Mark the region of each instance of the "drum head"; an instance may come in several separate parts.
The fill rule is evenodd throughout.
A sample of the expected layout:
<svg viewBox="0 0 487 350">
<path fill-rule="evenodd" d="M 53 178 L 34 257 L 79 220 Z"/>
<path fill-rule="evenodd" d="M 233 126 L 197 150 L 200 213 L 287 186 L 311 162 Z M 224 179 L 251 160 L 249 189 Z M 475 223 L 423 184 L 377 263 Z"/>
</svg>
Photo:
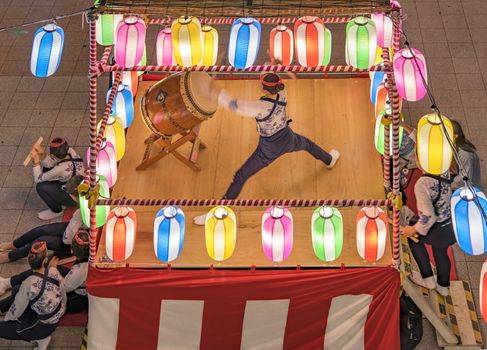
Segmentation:
<svg viewBox="0 0 487 350">
<path fill-rule="evenodd" d="M 199 119 L 204 120 L 211 118 L 216 111 L 218 106 L 218 90 L 215 89 L 214 81 L 206 72 L 186 72 L 181 75 L 180 90 L 184 101 L 188 109 Z"/>
</svg>

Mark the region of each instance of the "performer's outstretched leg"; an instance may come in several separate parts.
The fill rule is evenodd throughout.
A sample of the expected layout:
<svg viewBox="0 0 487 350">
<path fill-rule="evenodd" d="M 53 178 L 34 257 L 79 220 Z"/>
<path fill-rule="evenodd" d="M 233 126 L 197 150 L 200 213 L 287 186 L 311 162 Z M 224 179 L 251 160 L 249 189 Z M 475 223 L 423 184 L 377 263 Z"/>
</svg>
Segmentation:
<svg viewBox="0 0 487 350">
<path fill-rule="evenodd" d="M 324 150 L 319 146 L 312 141 L 305 137 L 299 134 L 294 133 L 293 144 L 293 148 L 290 152 L 298 151 L 303 150 L 307 152 L 312 155 L 316 159 L 321 160 L 326 165 L 330 168 L 334 166 L 340 155 L 338 151 L 334 149 L 329 153 Z"/>
</svg>

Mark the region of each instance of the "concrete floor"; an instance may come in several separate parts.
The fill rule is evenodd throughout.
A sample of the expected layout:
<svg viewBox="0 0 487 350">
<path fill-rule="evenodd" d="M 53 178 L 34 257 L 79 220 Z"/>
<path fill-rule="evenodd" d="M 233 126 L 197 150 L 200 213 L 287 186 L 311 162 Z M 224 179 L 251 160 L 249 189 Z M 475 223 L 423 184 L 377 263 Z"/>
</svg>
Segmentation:
<svg viewBox="0 0 487 350">
<path fill-rule="evenodd" d="M 82 27 L 81 16 L 59 20 L 58 24 L 65 30 L 65 44 L 62 62 L 57 73 L 48 79 L 36 79 L 30 73 L 29 62 L 33 32 L 38 26 L 0 33 L 0 223 L 0 241 L 10 240 L 28 229 L 43 223 L 36 218 L 36 213 L 44 208 L 33 187 L 31 170 L 20 165 L 38 136 L 62 135 L 83 155 L 88 144 L 88 81 L 86 77 L 88 63 L 87 26 Z M 444 114 L 461 121 L 468 136 L 478 148 L 481 158 L 487 157 L 487 139 L 482 131 L 487 125 L 487 20 L 487 0 L 400 0 L 408 19 L 404 21 L 404 29 L 412 47 L 423 50 L 426 56 L 430 82 L 438 104 Z M 0 0 L 0 28 L 68 13 L 91 6 L 91 0 Z M 457 268 L 460 278 L 470 281 L 477 304 L 480 268 L 485 256 L 477 257 L 467 256 L 456 249 Z M 55 332 L 50 348 L 63 349 L 79 349 L 83 331 L 79 328 L 60 328 Z M 331 29 L 334 37 L 333 58 L 332 64 L 344 64 L 344 26 L 332 25 Z M 426 99 L 416 103 L 405 103 L 403 111 L 413 124 L 428 111 L 430 103 Z M 425 333 L 419 349 L 438 349 L 431 325 L 424 320 Z M 22 270 L 26 266 L 24 260 L 14 264 L 0 266 L 0 275 L 7 276 Z M 30 343 L 0 340 L 0 348 L 7 349 L 31 348 Z M 107 87 L 107 77 L 99 80 L 99 101 L 103 101 Z M 154 27 L 149 32 L 147 42 L 154 42 L 158 28 Z M 147 45 L 148 57 L 154 58 L 153 45 Z M 487 180 L 487 162 L 482 162 L 483 176 Z M 487 340 L 487 327 L 481 322 L 483 338 Z M 228 31 L 228 27 L 220 31 L 222 38 Z M 221 40 L 224 51 L 225 40 Z M 260 63 L 265 61 L 261 54 Z"/>
</svg>

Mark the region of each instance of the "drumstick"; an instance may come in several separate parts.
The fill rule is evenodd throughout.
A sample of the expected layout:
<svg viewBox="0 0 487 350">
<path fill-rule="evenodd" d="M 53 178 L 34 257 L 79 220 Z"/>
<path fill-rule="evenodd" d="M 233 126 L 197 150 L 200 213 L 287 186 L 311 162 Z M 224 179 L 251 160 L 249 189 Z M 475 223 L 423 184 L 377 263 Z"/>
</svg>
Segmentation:
<svg viewBox="0 0 487 350">
<path fill-rule="evenodd" d="M 28 156 L 25 159 L 23 163 L 24 167 L 28 166 L 30 162 L 32 159 L 30 152 L 29 152 Z M 40 136 L 37 141 L 34 145 L 33 147 L 38 146 L 40 146 L 43 141 L 43 137 L 41 136 Z"/>
</svg>

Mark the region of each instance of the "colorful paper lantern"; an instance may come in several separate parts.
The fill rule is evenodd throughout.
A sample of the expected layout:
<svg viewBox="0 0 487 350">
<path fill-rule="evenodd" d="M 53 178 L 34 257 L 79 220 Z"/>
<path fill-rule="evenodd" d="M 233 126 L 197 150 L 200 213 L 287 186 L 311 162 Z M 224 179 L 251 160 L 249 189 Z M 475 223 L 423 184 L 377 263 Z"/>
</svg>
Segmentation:
<svg viewBox="0 0 487 350">
<path fill-rule="evenodd" d="M 159 32 L 157 36 L 156 45 L 156 57 L 157 65 L 164 66 L 170 66 L 177 65 L 173 53 L 173 48 L 172 39 L 171 28 L 165 28 Z"/>
<path fill-rule="evenodd" d="M 388 48 L 393 46 L 394 29 L 392 19 L 388 16 L 382 13 L 375 13 L 370 16 L 375 25 L 377 34 L 377 46 L 382 47 L 386 47 Z"/>
<path fill-rule="evenodd" d="M 164 262 L 169 262 L 175 260 L 180 254 L 183 247 L 185 235 L 185 216 L 182 210 L 175 206 L 167 206 L 158 211 L 154 223 L 154 252 L 158 259 Z"/>
<path fill-rule="evenodd" d="M 146 32 L 146 27 L 143 20 L 136 16 L 129 16 L 120 21 L 117 28 L 115 43 L 115 60 L 118 65 L 125 68 L 135 67 L 142 59 L 145 44 Z"/>
<path fill-rule="evenodd" d="M 487 252 L 487 224 L 483 216 L 482 211 L 487 214 L 487 199 L 484 193 L 477 188 L 473 188 L 481 208 L 478 205 L 471 190 L 467 187 L 462 187 L 455 191 L 451 199 L 451 211 L 452 223 L 456 239 L 461 249 L 466 253 L 470 255 L 480 255 Z"/>
<path fill-rule="evenodd" d="M 270 260 L 274 262 L 280 262 L 288 258 L 292 250 L 293 244 L 293 219 L 290 211 L 286 208 L 282 208 L 274 206 L 267 209 L 262 218 L 262 244 L 265 256 Z"/>
<path fill-rule="evenodd" d="M 209 256 L 216 261 L 223 261 L 231 257 L 234 251 L 236 243 L 236 217 L 231 208 L 224 206 L 218 206 L 211 209 L 206 216 L 205 225 L 205 234 L 206 248 Z"/>
<path fill-rule="evenodd" d="M 279 63 L 285 66 L 290 65 L 293 59 L 294 49 L 294 42 L 293 33 L 291 29 L 283 25 L 279 25 L 270 31 L 270 44 L 269 44 L 271 63 L 274 64 Z"/>
<path fill-rule="evenodd" d="M 80 210 L 83 224 L 88 227 L 90 227 L 90 210 L 88 206 L 88 201 L 84 195 L 80 194 L 79 197 Z M 110 206 L 106 205 L 96 205 L 96 228 L 103 226 L 106 222 L 110 208 Z M 99 194 L 101 198 L 105 199 L 110 198 L 110 192 L 106 178 L 100 175 L 97 178 L 97 183 L 99 186 Z M 85 184 L 89 184 L 89 181 L 84 180 L 82 183 Z"/>
<path fill-rule="evenodd" d="M 110 260 L 117 262 L 125 261 L 131 256 L 135 245 L 137 220 L 135 211 L 129 207 L 123 206 L 114 208 L 108 215 L 106 224 L 105 241 L 105 246 L 107 255 Z"/>
<path fill-rule="evenodd" d="M 188 16 L 182 16 L 175 20 L 174 20 L 171 27 L 172 35 L 173 52 L 177 64 L 184 67 L 188 67 L 201 64 L 202 60 L 202 43 L 201 26 L 200 22 L 196 17 Z"/>
<path fill-rule="evenodd" d="M 208 66 L 215 65 L 218 55 L 218 49 L 219 37 L 218 33 L 216 29 L 208 25 L 203 25 L 201 29 L 202 33 L 203 57 L 203 65 Z"/>
<path fill-rule="evenodd" d="M 325 43 L 324 55 L 322 63 L 323 66 L 328 66 L 331 60 L 332 40 L 332 35 L 330 30 L 326 27 L 324 27 L 325 31 L 324 32 L 325 36 L 324 45 Z"/>
<path fill-rule="evenodd" d="M 381 208 L 377 207 L 367 207 L 361 209 L 357 215 L 356 236 L 357 249 L 360 256 L 365 260 L 369 262 L 375 262 L 379 260 L 383 257 L 385 250 L 388 232 L 388 227 L 387 216 Z"/>
<path fill-rule="evenodd" d="M 310 67 L 315 67 L 323 63 L 325 56 L 325 49 L 326 45 L 325 40 L 325 28 L 322 20 L 317 17 L 311 16 L 304 16 L 297 20 L 294 25 L 294 32 L 295 54 L 298 61 L 301 66 Z"/>
<path fill-rule="evenodd" d="M 347 24 L 346 31 L 346 60 L 347 64 L 359 69 L 366 69 L 374 65 L 376 54 L 377 38 L 375 25 L 373 21 L 365 17 L 356 17 Z"/>
<path fill-rule="evenodd" d="M 482 268 L 480 274 L 480 285 L 479 296 L 480 300 L 479 303 L 480 307 L 480 311 L 482 315 L 484 321 L 487 322 L 487 275 L 486 277 L 487 271 L 487 260 L 483 262 Z"/>
<path fill-rule="evenodd" d="M 253 65 L 258 54 L 261 35 L 261 25 L 255 18 L 239 18 L 232 25 L 230 32 L 228 55 L 230 65 L 238 69 L 244 69 Z"/>
<path fill-rule="evenodd" d="M 118 174 L 117 161 L 117 156 L 114 145 L 109 141 L 104 140 L 101 144 L 98 153 L 96 163 L 96 170 L 98 174 L 104 177 L 107 181 L 109 189 L 115 185 L 117 178 Z M 90 152 L 90 148 L 88 148 L 87 153 L 87 159 L 89 159 Z"/>
<path fill-rule="evenodd" d="M 138 86 L 138 77 L 137 72 L 133 71 L 133 72 L 129 71 L 126 71 L 122 72 L 122 78 L 120 84 L 122 84 L 128 86 L 131 93 L 134 98 L 136 94 Z M 112 74 L 112 84 L 113 84 L 115 76 L 115 74 Z"/>
<path fill-rule="evenodd" d="M 425 58 L 422 52 L 416 49 L 405 48 L 397 52 L 394 56 L 393 65 L 396 84 L 399 95 L 408 101 L 417 101 L 422 99 L 427 93 L 427 89 L 423 81 L 423 77 L 427 83 L 427 71 Z"/>
<path fill-rule="evenodd" d="M 369 73 L 369 74 L 371 82 L 370 85 L 370 99 L 373 104 L 377 103 L 376 102 L 377 92 L 379 85 L 385 82 L 386 76 L 385 72 L 383 71 L 373 71 Z M 385 83 L 384 86 L 385 88 Z"/>
<path fill-rule="evenodd" d="M 447 171 L 450 167 L 452 159 L 452 150 L 444 131 L 439 117 L 435 113 L 431 113 L 422 117 L 418 122 L 417 135 L 417 154 L 420 167 L 426 172 L 431 174 L 440 175 Z M 448 118 L 441 116 L 450 140 L 453 140 L 453 128 L 451 123 Z"/>
<path fill-rule="evenodd" d="M 343 221 L 341 213 L 335 208 L 326 206 L 322 206 L 315 209 L 312 216 L 311 222 L 313 250 L 315 254 L 320 260 L 329 262 L 338 259 L 342 253 L 343 243 Z"/>
<path fill-rule="evenodd" d="M 114 44 L 115 40 L 115 35 L 118 23 L 123 19 L 123 15 L 103 14 L 105 15 L 98 15 L 96 22 L 96 39 L 97 43 L 103 46 L 109 46 Z"/>
<path fill-rule="evenodd" d="M 123 84 L 119 84 L 112 106 L 111 114 L 120 118 L 125 129 L 132 124 L 134 115 L 134 105 L 133 96 L 129 86 Z M 110 88 L 107 93 L 107 102 L 111 91 Z"/>
<path fill-rule="evenodd" d="M 117 161 L 121 160 L 125 152 L 125 134 L 123 124 L 120 118 L 113 116 L 109 116 L 107 120 L 103 137 L 108 141 L 112 143 L 115 148 Z M 100 130 L 101 120 L 98 125 L 98 131 Z"/>
<path fill-rule="evenodd" d="M 384 155 L 384 151 L 385 147 L 384 148 L 385 130 L 384 125 L 381 121 L 386 113 L 391 116 L 391 109 L 385 109 L 381 111 L 376 119 L 375 129 L 375 133 L 374 137 L 376 150 L 382 155 Z M 389 131 L 390 143 L 390 147 L 389 154 L 393 155 L 393 145 L 392 141 L 393 137 L 393 133 L 392 124 L 390 124 Z M 399 126 L 399 148 L 402 143 L 403 135 L 403 128 Z M 404 115 L 401 113 L 400 117 L 402 122 L 404 120 Z M 392 122 L 392 116 L 390 118 L 391 122 Z"/>
<path fill-rule="evenodd" d="M 60 63 L 62 55 L 64 42 L 64 33 L 63 29 L 52 23 L 44 26 L 36 30 L 34 36 L 31 54 L 30 68 L 33 75 L 40 78 L 44 78 L 50 76 L 56 72 Z"/>
<path fill-rule="evenodd" d="M 392 109 L 392 104 L 390 100 L 389 99 L 387 88 L 386 89 L 385 83 L 380 83 L 377 87 L 375 102 L 375 117 L 377 118 L 381 111 L 385 109 L 386 110 Z M 402 99 L 399 95 L 399 111 L 403 110 L 402 109 Z"/>
</svg>

